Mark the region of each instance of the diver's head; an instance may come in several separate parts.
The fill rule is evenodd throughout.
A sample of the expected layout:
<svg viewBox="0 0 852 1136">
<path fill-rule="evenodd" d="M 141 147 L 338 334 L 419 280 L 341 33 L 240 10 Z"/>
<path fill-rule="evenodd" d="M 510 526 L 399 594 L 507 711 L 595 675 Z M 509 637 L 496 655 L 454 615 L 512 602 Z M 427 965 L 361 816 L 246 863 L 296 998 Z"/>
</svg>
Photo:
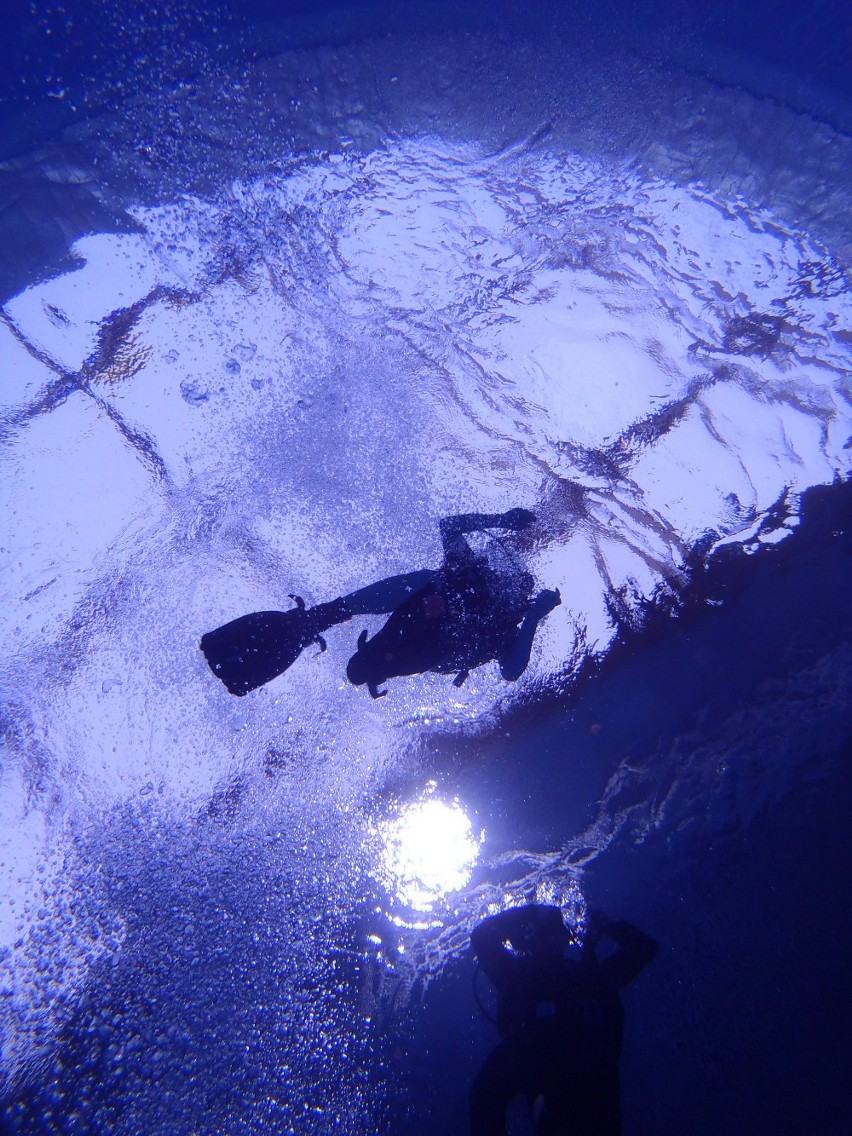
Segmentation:
<svg viewBox="0 0 852 1136">
<path fill-rule="evenodd" d="M 358 640 L 358 649 L 347 664 L 347 677 L 352 684 L 358 686 L 366 684 L 374 698 L 379 696 L 378 685 L 392 675 L 381 647 L 376 645 L 376 637 L 371 642 L 367 638 L 367 631 L 363 630 Z"/>
<path fill-rule="evenodd" d="M 373 673 L 372 661 L 363 653 L 359 651 L 354 654 L 348 662 L 346 672 L 348 680 L 354 685 L 358 686 L 362 685 L 371 680 Z"/>
<path fill-rule="evenodd" d="M 521 948 L 532 957 L 540 959 L 553 958 L 563 955 L 572 942 L 572 937 L 563 920 L 560 909 L 554 906 L 541 904 L 531 907 L 531 919 Z"/>
</svg>

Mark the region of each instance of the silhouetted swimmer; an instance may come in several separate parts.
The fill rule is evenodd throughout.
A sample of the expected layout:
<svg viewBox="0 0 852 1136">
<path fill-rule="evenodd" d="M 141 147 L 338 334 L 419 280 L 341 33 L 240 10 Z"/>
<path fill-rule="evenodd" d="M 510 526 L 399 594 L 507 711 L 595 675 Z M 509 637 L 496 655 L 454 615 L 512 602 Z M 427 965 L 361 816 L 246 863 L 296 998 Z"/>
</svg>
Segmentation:
<svg viewBox="0 0 852 1136">
<path fill-rule="evenodd" d="M 510 909 L 484 920 L 473 930 L 470 940 L 478 961 L 498 992 L 497 1026 L 502 1040 L 487 1058 L 474 1081 L 470 1094 L 471 1136 L 506 1136 L 506 1112 L 513 1099 L 523 1095 L 539 1136 L 618 1136 L 621 1130 L 618 1064 L 622 1049 L 624 1013 L 618 991 L 634 979 L 656 954 L 656 941 L 630 924 L 591 914 L 583 944 L 578 946 L 564 924 L 559 908 L 548 905 L 529 905 Z M 618 948 L 600 961 L 597 956 L 597 944 L 603 934 Z"/>
<path fill-rule="evenodd" d="M 503 514 L 467 514 L 444 519 L 439 523 L 445 561 L 416 592 L 399 604 L 383 627 L 370 640 L 364 630 L 358 638 L 358 649 L 349 662 L 346 675 L 354 685 L 366 685 L 374 699 L 386 693 L 378 686 L 392 677 L 428 672 L 455 674 L 455 685 L 460 686 L 473 668 L 497 659 L 503 679 L 514 682 L 528 665 L 534 635 L 540 620 L 560 602 L 559 591 L 544 590 L 532 598 L 533 578 L 513 561 L 495 565 L 486 554 L 475 553 L 464 538 L 468 533 L 498 528 L 517 532 L 534 521 L 534 515 L 526 510 L 515 509 Z"/>
<path fill-rule="evenodd" d="M 378 687 L 389 678 L 432 671 L 455 674 L 455 684 L 462 685 L 471 669 L 495 658 L 506 681 L 515 681 L 527 666 L 538 622 L 561 601 L 558 591 L 544 590 L 532 597 L 533 579 L 506 551 L 498 563 L 486 552 L 475 553 L 465 538 L 469 533 L 494 529 L 518 532 L 536 519 L 530 511 L 518 508 L 502 514 L 466 514 L 443 519 L 439 524 L 445 559 L 439 570 L 420 570 L 391 577 L 309 610 L 299 596 L 293 596 L 296 606 L 288 612 L 268 611 L 245 615 L 203 636 L 200 645 L 210 666 L 232 694 L 243 695 L 284 672 L 311 642 L 325 650 L 324 631 L 359 614 L 390 614 L 390 618 L 371 640 L 364 630 L 346 670 L 353 685 L 366 685 L 375 699 L 386 693 Z"/>
</svg>

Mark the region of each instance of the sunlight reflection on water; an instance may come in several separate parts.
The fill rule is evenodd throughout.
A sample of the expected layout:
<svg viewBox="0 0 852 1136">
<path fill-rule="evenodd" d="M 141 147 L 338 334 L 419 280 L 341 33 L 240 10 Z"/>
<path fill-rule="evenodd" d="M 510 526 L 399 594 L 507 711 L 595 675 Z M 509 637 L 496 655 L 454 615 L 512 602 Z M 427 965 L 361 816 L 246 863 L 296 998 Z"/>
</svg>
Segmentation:
<svg viewBox="0 0 852 1136">
<path fill-rule="evenodd" d="M 418 799 L 404 806 L 397 815 L 381 823 L 377 830 L 382 843 L 382 870 L 386 882 L 399 904 L 414 912 L 430 912 L 438 901 L 467 885 L 478 856 L 484 833 L 476 834 L 466 813 L 458 800 L 443 801 L 434 796 L 435 782 L 430 782 L 424 794 Z"/>
</svg>

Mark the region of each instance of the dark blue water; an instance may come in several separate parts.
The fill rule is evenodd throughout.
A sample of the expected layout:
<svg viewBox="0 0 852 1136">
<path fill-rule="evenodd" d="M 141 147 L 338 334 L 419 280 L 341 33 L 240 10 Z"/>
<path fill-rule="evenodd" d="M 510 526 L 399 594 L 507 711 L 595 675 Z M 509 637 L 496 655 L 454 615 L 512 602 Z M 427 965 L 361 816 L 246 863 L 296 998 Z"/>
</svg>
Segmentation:
<svg viewBox="0 0 852 1136">
<path fill-rule="evenodd" d="M 748 1134 L 847 1136 L 852 1130 L 852 979 L 849 974 L 852 777 L 852 492 L 840 483 L 810 491 L 794 535 L 752 557 L 732 548 L 697 568 L 675 615 L 660 610 L 564 691 L 540 690 L 483 734 L 435 730 L 424 734 L 417 773 L 469 804 L 485 835 L 484 861 L 514 846 L 555 860 L 569 848 L 588 905 L 631 920 L 658 938 L 660 955 L 626 995 L 627 1037 L 622 1065 L 625 1136 Z M 496 1037 L 477 1005 L 471 956 L 455 951 L 438 975 L 411 995 L 405 968 L 381 974 L 363 955 L 364 931 L 374 926 L 372 883 L 358 878 L 353 909 L 335 899 L 320 930 L 302 931 L 304 878 L 310 874 L 313 898 L 340 883 L 334 864 L 318 871 L 306 849 L 330 839 L 318 806 L 317 832 L 274 834 L 293 854 L 282 862 L 278 843 L 262 864 L 236 824 L 253 789 L 223 786 L 194 831 L 162 833 L 129 810 L 109 833 L 84 831 L 79 842 L 98 856 L 98 884 L 81 881 L 79 902 L 123 911 L 122 946 L 94 962 L 82 995 L 65 1007 L 54 1048 L 3 1072 L 17 1075 L 0 1108 L 0 1130 L 24 1134 L 332 1132 L 350 1099 L 352 1131 L 447 1136 L 466 1131 L 467 1087 Z M 848 133 L 852 95 L 852 30 L 841 5 L 716 4 L 557 6 L 268 3 L 156 6 L 140 11 L 118 4 L 36 3 L 5 5 L 0 71 L 1 298 L 70 265 L 68 246 L 80 234 L 129 230 L 120 202 L 172 200 L 183 192 L 212 193 L 220 166 L 234 176 L 236 154 L 253 171 L 266 160 L 250 136 L 185 136 L 178 128 L 139 126 L 139 153 L 154 135 L 163 148 L 134 167 L 124 152 L 110 165 L 110 130 L 132 129 L 127 100 L 163 87 L 177 91 L 292 47 L 312 49 L 403 31 L 498 36 L 510 52 L 514 35 L 569 25 L 575 47 L 613 53 L 642 42 L 636 74 L 664 58 L 714 84 L 812 116 L 813 129 Z M 86 149 L 93 180 L 48 174 L 34 153 Z M 383 792 L 389 798 L 413 777 L 408 767 L 388 772 Z M 851 237 L 841 217 L 834 252 L 848 259 Z M 624 107 L 625 133 L 644 119 L 642 106 Z M 233 842 L 227 868 L 210 832 Z M 267 753 L 261 783 L 273 784 L 274 762 Z M 179 868 L 166 848 L 171 840 L 185 851 Z M 270 1102 L 288 1096 L 286 1123 Z M 265 896 L 256 903 L 258 871 L 264 872 Z M 301 1121 L 291 1105 L 301 1095 L 307 1099 Z M 459 109 L 460 135 L 473 116 Z"/>
<path fill-rule="evenodd" d="M 541 847 L 551 846 L 561 819 L 570 832 L 582 826 L 573 793 L 590 815 L 611 767 L 627 753 L 638 767 L 659 757 L 673 764 L 703 746 L 707 760 L 754 763 L 770 781 L 781 765 L 794 770 L 771 803 L 753 801 L 755 813 L 735 832 L 726 803 L 691 813 L 679 828 L 643 838 L 625 830 L 589 868 L 584 881 L 590 905 L 623 913 L 658 937 L 661 953 L 625 997 L 628 1025 L 623 1071 L 624 1132 L 645 1134 L 743 1132 L 846 1133 L 852 1100 L 846 1077 L 852 986 L 843 946 L 852 931 L 852 914 L 846 901 L 852 854 L 847 828 L 852 794 L 852 673 L 849 662 L 852 604 L 848 584 L 852 554 L 852 492 L 847 486 L 813 493 L 801 532 L 763 560 L 733 560 L 716 566 L 697 586 L 701 596 L 724 597 L 724 607 L 708 610 L 700 601 L 680 619 L 625 647 L 580 694 L 513 725 L 512 736 L 483 744 L 474 766 L 456 772 L 460 789 L 488 786 L 489 815 L 510 828 L 540 824 Z M 409 1018 L 410 1041 L 396 1060 L 399 1078 L 416 1086 L 401 1131 L 453 1133 L 466 1106 L 466 1086 L 494 1040 L 494 1029 L 475 1005 L 473 964 L 467 959 L 430 990 L 423 1006 Z M 833 676 L 818 695 L 809 677 L 827 666 Z M 846 658 L 836 671 L 829 659 L 838 651 Z"/>
<path fill-rule="evenodd" d="M 823 0 L 808 7 L 768 0 L 700 6 L 678 1 L 662 6 L 646 3 L 625 4 L 612 1 L 601 4 L 527 5 L 502 2 L 486 5 L 472 3 L 444 8 L 437 5 L 413 5 L 402 0 L 377 5 L 366 0 L 271 3 L 267 0 L 251 0 L 244 4 L 166 4 L 142 13 L 114 4 L 95 2 L 85 5 L 7 0 L 3 10 L 7 34 L 0 75 L 3 94 L 16 100 L 36 100 L 57 83 L 70 84 L 78 96 L 81 83 L 94 77 L 115 82 L 140 77 L 145 71 L 140 55 L 146 54 L 148 63 L 167 58 L 170 50 L 184 53 L 187 71 L 193 40 L 219 45 L 221 52 L 231 51 L 241 35 L 259 51 L 257 28 L 283 19 L 293 22 L 287 33 L 291 42 L 339 39 L 402 27 L 463 26 L 506 29 L 506 33 L 543 26 L 555 16 L 568 16 L 584 35 L 617 43 L 646 30 L 658 37 L 674 36 L 706 43 L 708 61 L 712 47 L 746 55 L 756 62 L 786 74 L 790 81 L 817 86 L 848 96 L 852 91 L 849 75 L 850 32 L 843 6 Z"/>
</svg>

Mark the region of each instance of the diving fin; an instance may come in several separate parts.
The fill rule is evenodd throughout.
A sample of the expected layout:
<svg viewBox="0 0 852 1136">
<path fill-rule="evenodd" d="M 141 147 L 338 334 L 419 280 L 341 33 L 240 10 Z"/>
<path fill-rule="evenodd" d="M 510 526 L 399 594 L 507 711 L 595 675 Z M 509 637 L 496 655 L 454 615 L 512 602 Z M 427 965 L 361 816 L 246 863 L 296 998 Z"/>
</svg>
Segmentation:
<svg viewBox="0 0 852 1136">
<path fill-rule="evenodd" d="M 231 694 L 242 696 L 272 680 L 287 669 L 298 657 L 308 642 L 315 638 L 315 633 L 308 629 L 304 611 L 298 607 L 287 612 L 275 611 L 255 612 L 240 617 L 201 637 L 200 646 L 212 671 L 224 684 Z"/>
<path fill-rule="evenodd" d="M 297 606 L 287 612 L 269 611 L 251 613 L 240 617 L 202 636 L 200 646 L 212 671 L 224 684 L 231 694 L 242 696 L 272 680 L 290 667 L 307 645 L 318 640 L 323 643 L 321 633 L 331 626 L 349 620 L 350 613 L 345 597 L 307 609 L 301 597 L 292 596 Z"/>
</svg>

